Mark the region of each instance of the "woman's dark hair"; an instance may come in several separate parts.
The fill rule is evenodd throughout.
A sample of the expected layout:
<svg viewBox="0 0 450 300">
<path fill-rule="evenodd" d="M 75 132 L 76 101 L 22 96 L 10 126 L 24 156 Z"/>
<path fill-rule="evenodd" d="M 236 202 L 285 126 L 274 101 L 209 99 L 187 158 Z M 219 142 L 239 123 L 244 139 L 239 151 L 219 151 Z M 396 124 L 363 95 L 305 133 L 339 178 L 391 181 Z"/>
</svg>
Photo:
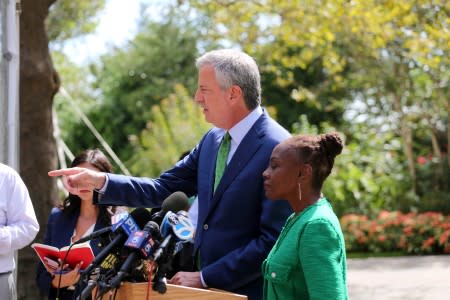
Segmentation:
<svg viewBox="0 0 450 300">
<path fill-rule="evenodd" d="M 112 173 L 112 167 L 108 159 L 101 150 L 97 149 L 89 149 L 82 152 L 75 157 L 71 164 L 71 167 L 75 167 L 80 165 L 84 163 L 88 163 L 102 172 Z M 62 209 L 64 213 L 71 214 L 80 210 L 81 200 L 78 195 L 70 194 L 65 198 L 63 202 Z M 111 214 L 108 210 L 108 207 L 104 205 L 99 205 L 99 218 L 103 223 L 107 224 L 111 224 Z"/>
<path fill-rule="evenodd" d="M 311 135 L 298 135 L 291 138 L 287 142 L 295 148 L 299 162 L 306 164 L 306 163 L 311 165 L 313 170 L 312 188 L 320 190 L 321 189 L 324 181 L 330 174 L 334 164 L 335 157 L 341 153 L 343 148 L 343 141 L 337 132 L 330 132 L 332 133 L 322 134 L 317 136 Z"/>
</svg>

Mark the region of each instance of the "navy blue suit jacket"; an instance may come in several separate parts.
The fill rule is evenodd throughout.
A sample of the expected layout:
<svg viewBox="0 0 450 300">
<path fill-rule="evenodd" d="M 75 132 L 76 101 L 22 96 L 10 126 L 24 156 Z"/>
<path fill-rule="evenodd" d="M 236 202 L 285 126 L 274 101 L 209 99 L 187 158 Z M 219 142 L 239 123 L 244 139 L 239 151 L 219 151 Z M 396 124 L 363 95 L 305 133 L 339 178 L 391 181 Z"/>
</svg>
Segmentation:
<svg viewBox="0 0 450 300">
<path fill-rule="evenodd" d="M 79 212 L 68 214 L 63 213 L 61 209 L 57 208 L 53 208 L 49 217 L 44 238 L 44 244 L 53 246 L 59 248 L 70 245 L 71 240 L 79 214 Z M 48 295 L 48 299 L 56 299 L 56 289 L 51 286 L 52 278 L 40 261 L 37 268 L 36 281 L 42 295 Z M 67 289 L 62 288 L 60 292 L 60 300 L 68 299 L 72 299 L 72 292 L 67 291 Z M 97 240 L 91 240 L 90 244 L 95 256 L 101 250 L 97 244 Z M 98 218 L 93 231 L 96 231 L 109 225 L 102 222 Z"/>
<path fill-rule="evenodd" d="M 109 205 L 146 206 L 160 206 L 163 200 L 175 191 L 183 191 L 189 196 L 198 195 L 199 207 L 198 222 L 195 240 L 195 251 L 199 251 L 203 278 L 208 286 L 248 295 L 250 299 L 262 299 L 262 285 L 261 264 L 274 244 L 286 219 L 293 212 L 285 200 L 271 201 L 265 197 L 262 174 L 268 164 L 271 153 L 275 145 L 291 135 L 265 113 L 259 118 L 241 142 L 228 165 L 215 193 L 213 193 L 215 166 L 218 149 L 224 134 L 224 129 L 214 128 L 207 132 L 198 145 L 186 157 L 156 179 L 141 178 L 112 174 L 108 174 L 109 183 L 104 194 L 100 196 L 100 203 Z"/>
</svg>

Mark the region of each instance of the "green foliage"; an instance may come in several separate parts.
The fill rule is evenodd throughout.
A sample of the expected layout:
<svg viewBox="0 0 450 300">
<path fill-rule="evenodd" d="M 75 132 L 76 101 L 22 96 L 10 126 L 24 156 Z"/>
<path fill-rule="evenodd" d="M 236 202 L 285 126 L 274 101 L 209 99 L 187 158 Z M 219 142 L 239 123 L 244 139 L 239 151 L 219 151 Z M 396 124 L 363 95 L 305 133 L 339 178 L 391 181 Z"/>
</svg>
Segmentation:
<svg viewBox="0 0 450 300">
<path fill-rule="evenodd" d="M 201 108 L 197 106 L 192 98 L 188 95 L 188 91 L 183 86 L 179 85 L 175 89 L 175 93 L 170 95 L 158 105 L 154 105 L 151 110 L 151 121 L 147 122 L 147 127 L 137 136 L 133 136 L 131 140 L 135 151 L 130 161 L 130 166 L 132 174 L 139 176 L 145 176 L 156 177 L 163 171 L 169 168 L 177 161 L 183 153 L 192 149 L 211 126 L 205 120 L 202 113 Z"/>
<path fill-rule="evenodd" d="M 89 33 L 93 32 L 98 24 L 98 12 L 104 8 L 105 4 L 105 0 L 57 0 L 50 8 L 49 14 L 46 20 L 47 24 L 47 31 L 50 41 L 55 42 L 63 42 L 69 39 Z"/>
<path fill-rule="evenodd" d="M 55 95 L 54 100 L 54 106 L 60 131 L 59 133 L 63 141 L 70 141 L 75 128 L 83 123 L 75 109 L 76 106 L 82 111 L 89 111 L 95 108 L 98 104 L 92 95 L 96 92 L 90 89 L 89 78 L 86 78 L 86 74 L 89 74 L 89 69 L 85 66 L 80 66 L 75 64 L 62 52 L 54 50 L 52 56 L 53 61 L 58 70 L 60 78 L 61 84 L 60 92 Z M 71 148 L 74 155 L 87 148 L 97 147 L 102 148 L 98 142 L 94 144 L 80 144 L 79 147 L 73 147 Z M 91 135 L 88 129 L 84 126 L 82 134 L 87 135 Z M 66 163 L 70 163 L 68 160 Z M 64 94 L 62 89 L 64 89 Z"/>
<path fill-rule="evenodd" d="M 418 211 L 427 211 L 434 210 L 449 214 L 450 214 L 450 184 L 449 180 L 450 176 L 450 168 L 446 161 L 445 157 L 435 157 L 428 155 L 427 157 L 421 156 L 417 157 L 418 164 L 417 168 L 418 172 L 418 192 L 420 196 L 420 201 L 418 205 Z"/>
<path fill-rule="evenodd" d="M 200 35 L 194 22 L 188 22 L 172 11 L 160 22 L 143 22 L 140 27 L 140 31 L 130 43 L 122 49 L 114 49 L 108 54 L 103 56 L 100 63 L 92 66 L 91 70 L 96 79 L 94 86 L 101 93 L 97 99 L 97 105 L 87 113 L 90 120 L 94 120 L 95 125 L 118 155 L 126 163 L 133 155 L 135 150 L 128 140 L 145 128 L 148 121 L 152 121 L 153 114 L 150 108 L 172 93 L 176 84 L 182 83 L 189 91 L 193 91 L 196 84 L 196 77 L 195 59 L 197 55 L 196 41 Z M 71 137 L 67 144 L 74 148 L 81 148 L 98 143 L 92 135 L 86 135 L 86 127 L 81 123 L 71 133 Z"/>
<path fill-rule="evenodd" d="M 335 128 L 344 134 L 346 141 L 344 152 L 336 158 L 334 170 L 324 187 L 324 191 L 339 215 L 351 212 L 375 215 L 382 209 L 409 211 L 436 209 L 449 212 L 449 166 L 444 155 L 448 148 L 448 103 L 450 68 L 449 4 L 445 2 L 413 1 L 405 0 L 393 1 L 361 0 L 348 2 L 336 0 L 324 1 L 219 1 L 185 0 L 198 10 L 193 15 L 183 5 L 176 14 L 173 9 L 161 18 L 163 22 L 142 22 L 140 32 L 132 42 L 122 49 L 114 49 L 90 70 L 96 79 L 93 89 L 80 93 L 80 107 L 89 110 L 89 117 L 123 160 L 128 160 L 134 174 L 154 176 L 174 163 L 186 146 L 173 138 L 173 133 L 193 125 L 176 126 L 179 122 L 169 120 L 165 112 L 177 111 L 175 98 L 184 98 L 186 92 L 176 88 L 176 95 L 171 95 L 179 82 L 192 92 L 197 78 L 194 63 L 199 48 L 202 52 L 216 44 L 241 48 L 255 57 L 261 69 L 264 106 L 268 104 L 283 125 L 296 133 L 322 133 Z M 84 125 L 62 125 L 67 131 L 68 144 L 75 150 L 99 145 Z M 149 160 L 159 151 L 151 147 L 164 144 L 163 164 Z M 428 158 L 425 164 L 418 163 L 419 156 Z M 95 95 L 96 100 L 87 100 L 85 94 Z M 69 111 L 61 121 L 71 118 Z M 78 82 L 87 82 L 82 76 Z M 78 89 L 74 82 L 73 91 Z"/>
<path fill-rule="evenodd" d="M 279 122 L 286 127 L 290 127 L 298 118 L 300 114 L 306 115 L 313 124 L 319 124 L 323 122 L 333 123 L 336 127 L 343 122 L 342 115 L 344 110 L 346 91 L 340 88 L 330 86 L 331 81 L 325 72 L 324 74 L 323 63 L 320 59 L 312 62 L 303 68 L 295 66 L 287 67 L 276 61 L 265 61 L 264 58 L 260 58 L 261 78 L 263 89 L 264 104 L 272 106 L 276 108 Z M 280 74 L 288 74 L 290 80 L 280 79 Z M 293 49 L 290 54 L 295 57 L 300 52 Z"/>
<path fill-rule="evenodd" d="M 328 181 L 325 190 L 336 195 L 338 209 L 341 213 L 350 210 L 373 213 L 383 207 L 407 210 L 421 209 L 419 198 L 430 192 L 425 189 L 419 179 L 423 177 L 417 167 L 414 153 L 433 152 L 433 157 L 440 158 L 445 149 L 446 120 L 448 116 L 448 102 L 450 63 L 449 4 L 445 2 L 413 1 L 406 0 L 394 1 L 361 0 L 348 2 L 336 0 L 326 1 L 217 1 L 191 0 L 189 2 L 214 21 L 216 34 L 211 36 L 220 39 L 224 36 L 258 58 L 263 75 L 263 89 L 269 104 L 275 107 L 281 123 L 288 127 L 302 114 L 322 132 L 326 127 L 323 122 L 333 125 L 346 134 L 348 154 L 337 159 L 345 164 L 335 171 L 339 178 Z M 433 199 L 447 199 L 449 187 L 438 182 L 439 176 L 429 177 L 434 188 Z M 356 105 L 360 106 L 353 118 L 364 117 L 367 125 L 344 117 L 344 113 Z M 448 178 L 449 172 L 445 171 L 440 178 Z"/>
<path fill-rule="evenodd" d="M 362 251 L 379 253 L 384 252 L 400 251 L 406 254 L 435 254 L 450 253 L 450 216 L 435 212 L 420 213 L 410 213 L 406 214 L 396 211 L 381 211 L 375 218 L 371 219 L 364 215 L 350 214 L 343 216 L 340 220 L 345 239 L 347 251 L 354 252 L 358 252 Z"/>
<path fill-rule="evenodd" d="M 342 132 L 345 144 L 342 154 L 336 157 L 333 171 L 324 183 L 323 191 L 327 198 L 333 203 L 333 207 L 338 216 L 348 213 L 360 213 L 370 215 L 376 214 L 383 209 L 398 210 L 407 210 L 417 208 L 417 198 L 408 193 L 410 184 L 408 176 L 404 171 L 403 166 L 398 164 L 398 154 L 401 142 L 389 132 L 381 132 L 375 127 L 369 127 L 362 123 L 355 122 L 349 128 Z M 310 124 L 305 116 L 301 116 L 298 123 L 293 124 L 293 134 L 317 134 L 336 130 L 324 122 L 320 127 Z"/>
</svg>

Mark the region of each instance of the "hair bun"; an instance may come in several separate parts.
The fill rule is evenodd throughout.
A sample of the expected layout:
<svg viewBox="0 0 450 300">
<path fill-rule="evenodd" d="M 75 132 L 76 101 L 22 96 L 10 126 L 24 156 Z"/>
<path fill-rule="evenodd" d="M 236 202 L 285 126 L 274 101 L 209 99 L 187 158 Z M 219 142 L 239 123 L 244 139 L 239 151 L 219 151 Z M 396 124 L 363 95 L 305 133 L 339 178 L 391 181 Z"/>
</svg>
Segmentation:
<svg viewBox="0 0 450 300">
<path fill-rule="evenodd" d="M 342 139 L 338 133 L 336 132 L 330 132 L 332 133 L 322 134 L 320 137 L 320 143 L 323 148 L 324 146 L 324 149 L 328 156 L 332 156 L 329 158 L 333 158 L 341 153 L 343 148 L 343 143 Z"/>
</svg>

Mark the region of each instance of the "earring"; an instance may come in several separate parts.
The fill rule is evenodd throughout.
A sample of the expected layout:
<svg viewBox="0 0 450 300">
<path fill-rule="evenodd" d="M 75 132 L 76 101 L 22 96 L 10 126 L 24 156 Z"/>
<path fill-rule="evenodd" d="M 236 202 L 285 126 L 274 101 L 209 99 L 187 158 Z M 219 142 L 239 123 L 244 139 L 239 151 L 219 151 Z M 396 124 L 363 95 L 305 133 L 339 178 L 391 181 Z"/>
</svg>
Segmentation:
<svg viewBox="0 0 450 300">
<path fill-rule="evenodd" d="M 299 196 L 299 201 L 303 200 L 302 199 L 301 188 L 301 184 L 302 183 L 298 182 L 298 186 Z"/>
</svg>

